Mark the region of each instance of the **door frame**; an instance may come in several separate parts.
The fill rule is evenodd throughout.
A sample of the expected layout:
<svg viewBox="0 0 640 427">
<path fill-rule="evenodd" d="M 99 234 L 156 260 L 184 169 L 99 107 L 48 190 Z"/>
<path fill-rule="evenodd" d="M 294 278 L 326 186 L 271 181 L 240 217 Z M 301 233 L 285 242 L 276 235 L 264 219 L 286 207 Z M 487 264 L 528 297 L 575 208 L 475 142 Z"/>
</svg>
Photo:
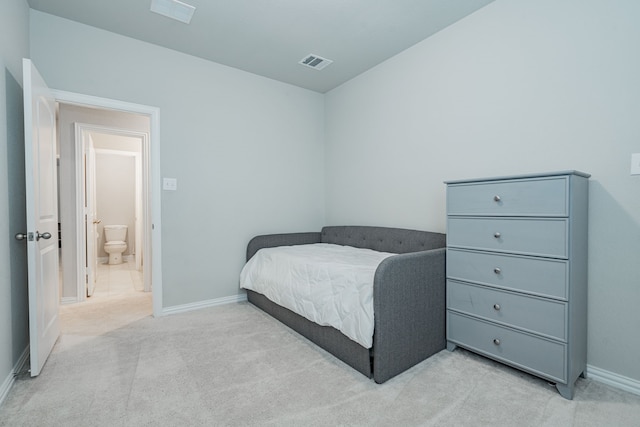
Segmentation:
<svg viewBox="0 0 640 427">
<path fill-rule="evenodd" d="M 114 153 L 135 157 L 136 178 L 135 223 L 135 248 L 136 266 L 139 266 L 141 255 L 144 259 L 151 251 L 150 231 L 151 217 L 149 186 L 149 133 L 121 128 L 75 122 L 75 128 L 76 196 L 76 253 L 78 254 L 77 273 L 78 280 L 77 289 L 78 302 L 86 300 L 86 272 L 86 268 L 88 261 L 86 257 L 85 245 L 88 244 L 85 221 L 86 214 L 85 161 L 86 148 L 84 142 L 86 133 L 89 138 L 92 133 L 96 133 L 135 138 L 141 141 L 141 152 L 128 152 L 114 150 Z M 145 293 L 152 291 L 151 280 L 151 267 L 149 262 L 143 262 L 142 267 L 144 289 Z M 96 149 L 96 153 L 109 151 L 108 150 Z"/>
<path fill-rule="evenodd" d="M 162 265 L 161 224 L 161 201 L 160 142 L 160 109 L 156 107 L 64 91 L 52 89 L 53 94 L 57 102 L 86 107 L 93 107 L 130 113 L 146 115 L 150 118 L 150 129 L 147 158 L 149 163 L 147 170 L 149 174 L 147 193 L 149 197 L 148 204 L 150 212 L 146 215 L 149 219 L 147 234 L 150 244 L 150 249 L 146 254 L 146 260 L 151 273 L 147 275 L 152 288 L 153 314 L 155 318 L 163 315 Z"/>
<path fill-rule="evenodd" d="M 83 217 L 84 221 L 85 239 L 85 245 L 86 251 L 84 251 L 86 258 L 84 263 L 86 267 L 85 275 L 86 293 L 76 292 L 77 296 L 92 296 L 95 291 L 95 287 L 97 279 L 97 255 L 96 216 L 96 175 L 95 171 L 96 165 L 96 155 L 92 138 L 92 134 L 88 133 L 85 135 L 75 129 L 74 135 L 80 134 L 82 148 L 83 170 L 85 172 L 80 175 L 80 180 L 77 174 L 75 177 L 77 185 L 79 181 L 83 184 L 84 191 L 80 197 L 84 196 L 84 214 L 75 217 L 78 218 Z M 76 249 L 76 254 L 82 254 L 83 252 Z M 78 194 L 74 200 L 78 203 Z M 83 264 L 76 261 L 76 266 L 79 268 L 78 264 Z M 81 277 L 81 275 L 76 274 L 77 278 Z M 88 258 L 90 253 L 93 258 Z M 78 234 L 76 231 L 76 239 Z"/>
</svg>

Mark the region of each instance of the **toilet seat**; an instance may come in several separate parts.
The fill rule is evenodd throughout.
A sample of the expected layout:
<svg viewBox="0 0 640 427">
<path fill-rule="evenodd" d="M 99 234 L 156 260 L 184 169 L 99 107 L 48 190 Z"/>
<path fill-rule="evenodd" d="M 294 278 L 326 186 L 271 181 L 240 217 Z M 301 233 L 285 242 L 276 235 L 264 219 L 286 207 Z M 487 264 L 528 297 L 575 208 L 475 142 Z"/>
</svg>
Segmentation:
<svg viewBox="0 0 640 427">
<path fill-rule="evenodd" d="M 105 246 L 113 246 L 126 244 L 126 242 L 124 241 L 110 241 L 105 243 Z"/>
</svg>

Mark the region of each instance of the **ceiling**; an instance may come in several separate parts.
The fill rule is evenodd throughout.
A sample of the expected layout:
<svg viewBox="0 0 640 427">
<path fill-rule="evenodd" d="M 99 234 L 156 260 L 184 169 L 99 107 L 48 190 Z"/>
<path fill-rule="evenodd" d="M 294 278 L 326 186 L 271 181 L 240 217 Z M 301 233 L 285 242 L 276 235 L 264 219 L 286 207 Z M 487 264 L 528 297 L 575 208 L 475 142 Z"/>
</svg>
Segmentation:
<svg viewBox="0 0 640 427">
<path fill-rule="evenodd" d="M 322 93 L 334 88 L 492 2 L 494 0 L 182 0 L 196 8 L 191 24 L 185 24 L 150 11 L 151 0 L 27 0 L 31 8 L 37 10 L 182 52 L 266 77 Z M 309 54 L 317 55 L 335 61 L 322 70 L 311 69 L 298 63 Z"/>
</svg>

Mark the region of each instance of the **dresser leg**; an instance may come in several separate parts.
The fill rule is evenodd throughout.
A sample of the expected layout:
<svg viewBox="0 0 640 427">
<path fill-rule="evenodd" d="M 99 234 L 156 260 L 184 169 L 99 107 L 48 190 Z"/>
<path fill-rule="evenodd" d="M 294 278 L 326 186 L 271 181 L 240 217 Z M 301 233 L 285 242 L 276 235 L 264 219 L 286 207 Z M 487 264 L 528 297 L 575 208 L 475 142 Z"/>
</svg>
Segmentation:
<svg viewBox="0 0 640 427">
<path fill-rule="evenodd" d="M 573 383 L 569 385 L 560 384 L 556 384 L 556 387 L 561 396 L 569 400 L 573 400 L 574 390 L 574 385 Z"/>
<path fill-rule="evenodd" d="M 447 350 L 450 351 L 454 351 L 457 347 L 457 345 L 448 341 L 447 344 Z"/>
</svg>

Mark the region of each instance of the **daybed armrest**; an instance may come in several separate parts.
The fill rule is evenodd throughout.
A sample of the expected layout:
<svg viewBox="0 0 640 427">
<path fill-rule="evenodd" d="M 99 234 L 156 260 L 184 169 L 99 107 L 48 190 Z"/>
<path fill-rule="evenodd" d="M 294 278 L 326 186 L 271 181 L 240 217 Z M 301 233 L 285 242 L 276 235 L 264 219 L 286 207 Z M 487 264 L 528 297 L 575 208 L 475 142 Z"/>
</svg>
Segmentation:
<svg viewBox="0 0 640 427">
<path fill-rule="evenodd" d="M 288 233 L 280 234 L 260 235 L 251 239 L 247 246 L 246 260 L 248 261 L 259 249 L 270 247 L 285 246 L 320 243 L 321 233 L 319 232 L 307 232 L 303 233 Z"/>
<path fill-rule="evenodd" d="M 373 376 L 376 383 L 381 383 L 427 358 L 446 347 L 445 327 L 445 286 L 445 247 L 431 250 L 397 255 L 387 258 L 379 265 L 374 278 L 374 318 L 375 326 L 373 350 L 374 354 Z"/>
</svg>

